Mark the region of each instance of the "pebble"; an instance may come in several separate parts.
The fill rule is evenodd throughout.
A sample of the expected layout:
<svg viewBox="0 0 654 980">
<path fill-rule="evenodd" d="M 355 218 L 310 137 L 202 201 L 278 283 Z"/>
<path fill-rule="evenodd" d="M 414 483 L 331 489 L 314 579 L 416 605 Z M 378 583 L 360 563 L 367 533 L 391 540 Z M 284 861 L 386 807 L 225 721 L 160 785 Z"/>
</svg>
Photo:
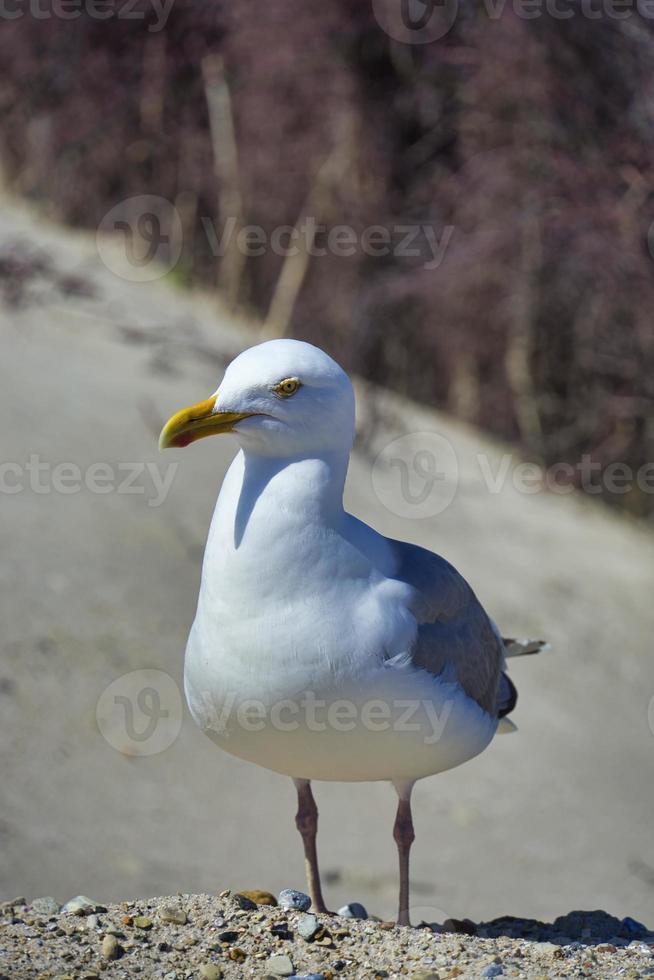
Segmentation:
<svg viewBox="0 0 654 980">
<path fill-rule="evenodd" d="M 257 906 L 255 902 L 242 893 L 237 893 L 233 895 L 233 899 L 240 909 L 244 911 L 252 911 L 256 910 Z"/>
<path fill-rule="evenodd" d="M 343 917 L 364 920 L 368 918 L 368 914 L 364 906 L 360 903 L 356 902 L 352 902 L 339 909 L 337 914 Z"/>
<path fill-rule="evenodd" d="M 274 895 L 268 891 L 256 889 L 249 890 L 241 890 L 238 894 L 253 902 L 257 905 L 276 907 L 278 903 Z"/>
<path fill-rule="evenodd" d="M 59 914 L 60 909 L 60 905 L 53 897 L 49 896 L 37 898 L 30 903 L 31 911 L 38 916 L 48 917 Z"/>
<path fill-rule="evenodd" d="M 560 951 L 560 947 L 556 944 L 551 942 L 540 942 L 535 944 L 535 948 L 538 952 L 548 954 L 554 954 Z"/>
<path fill-rule="evenodd" d="M 25 896 L 18 896 L 1 904 L 7 907 L 21 907 L 26 906 L 27 902 Z"/>
<path fill-rule="evenodd" d="M 283 908 L 297 910 L 304 912 L 310 908 L 311 904 L 311 898 L 303 892 L 292 889 L 284 889 L 279 893 L 278 900 L 278 904 Z"/>
<path fill-rule="evenodd" d="M 316 916 L 317 915 L 306 913 L 300 916 L 297 926 L 297 931 L 300 936 L 307 941 L 310 941 L 315 935 L 321 927 Z"/>
<path fill-rule="evenodd" d="M 166 906 L 159 912 L 159 917 L 162 921 L 170 923 L 182 925 L 187 924 L 188 918 L 184 910 L 177 906 Z"/>
<path fill-rule="evenodd" d="M 83 895 L 78 895 L 71 899 L 62 906 L 61 911 L 65 913 L 70 913 L 82 916 L 91 914 L 96 911 L 97 903 Z"/>
<path fill-rule="evenodd" d="M 147 930 L 151 929 L 153 925 L 153 921 L 149 917 L 139 915 L 133 918 L 133 926 L 138 929 L 143 930 Z"/>
<path fill-rule="evenodd" d="M 300 975 L 294 974 L 289 980 L 325 980 L 324 974 L 320 973 L 313 973 L 309 974 Z"/>
<path fill-rule="evenodd" d="M 275 976 L 286 977 L 292 976 L 294 972 L 294 968 L 291 959 L 287 954 L 272 955 L 267 961 L 266 966 L 267 971 Z"/>
<path fill-rule="evenodd" d="M 122 952 L 122 948 L 114 935 L 108 934 L 102 939 L 101 951 L 103 959 L 110 961 L 119 958 Z"/>
<path fill-rule="evenodd" d="M 199 973 L 202 980 L 220 980 L 223 976 L 223 971 L 221 967 L 212 963 L 202 963 L 199 968 Z"/>
<path fill-rule="evenodd" d="M 481 973 L 481 977 L 487 980 L 491 978 L 500 977 L 503 973 L 503 968 L 501 964 L 493 963 L 483 969 Z"/>
</svg>

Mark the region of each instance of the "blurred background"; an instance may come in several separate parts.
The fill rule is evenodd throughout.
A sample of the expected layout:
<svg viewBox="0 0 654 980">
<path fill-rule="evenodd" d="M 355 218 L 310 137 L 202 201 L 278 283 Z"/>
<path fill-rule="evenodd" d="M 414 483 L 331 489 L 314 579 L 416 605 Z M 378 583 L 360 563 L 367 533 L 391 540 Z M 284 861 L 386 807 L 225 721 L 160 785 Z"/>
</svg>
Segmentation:
<svg viewBox="0 0 654 980">
<path fill-rule="evenodd" d="M 414 919 L 513 914 L 553 917 L 579 906 L 653 920 L 654 854 L 650 823 L 654 792 L 654 535 L 654 258 L 654 10 L 606 0 L 464 4 L 390 0 L 314 4 L 168 0 L 130 2 L 14 0 L 0 11 L 0 242 L 1 411 L 2 795 L 1 896 L 53 894 L 62 901 L 81 891 L 101 900 L 228 887 L 303 887 L 291 782 L 224 756 L 195 729 L 177 699 L 210 511 L 235 444 L 225 439 L 159 458 L 155 436 L 171 412 L 212 392 L 232 355 L 265 337 L 290 335 L 320 344 L 359 378 L 359 437 L 348 483 L 348 505 L 380 530 L 439 550 L 465 574 L 506 634 L 546 636 L 555 652 L 515 664 L 520 732 L 462 768 L 417 787 Z M 391 791 L 374 786 L 317 787 L 329 902 L 363 900 L 373 912 L 392 915 L 395 877 Z M 138 697 L 142 669 L 163 671 L 175 682 L 158 690 L 170 722 L 151 751 L 102 722 L 102 695 L 116 681 L 145 730 L 149 709 Z M 420 449 L 433 438 L 445 475 L 421 509 Z M 399 457 L 415 493 L 402 492 Z"/>
<path fill-rule="evenodd" d="M 174 274 L 181 283 L 225 288 L 231 303 L 282 330 L 322 343 L 350 369 L 517 442 L 529 455 L 548 463 L 589 454 L 604 465 L 613 460 L 639 465 L 653 456 L 654 336 L 648 317 L 654 298 L 648 231 L 653 217 L 652 160 L 654 121 L 652 21 L 634 5 L 563 3 L 561 16 L 516 4 L 469 5 L 406 3 L 408 15 L 437 20 L 399 42 L 383 28 L 402 28 L 400 0 L 316 5 L 203 2 L 139 0 L 94 17 L 95 6 L 72 3 L 66 17 L 36 18 L 16 0 L 18 17 L 4 22 L 1 39 L 0 149 L 5 185 L 64 222 L 95 229 L 117 201 L 145 193 L 160 195 L 176 207 L 184 236 Z M 308 217 L 329 229 L 346 223 L 359 234 L 371 226 L 429 225 L 439 243 L 447 227 L 453 232 L 437 269 L 425 269 L 424 255 L 325 254 L 319 261 L 295 262 L 293 301 L 281 302 L 277 293 L 285 258 L 266 247 L 260 255 L 216 254 L 209 226 L 220 235 L 229 218 L 239 226 L 294 227 Z M 653 497 L 636 489 L 619 497 L 620 509 L 650 515 Z M 162 233 L 171 234 L 170 221 L 162 213 Z"/>
</svg>

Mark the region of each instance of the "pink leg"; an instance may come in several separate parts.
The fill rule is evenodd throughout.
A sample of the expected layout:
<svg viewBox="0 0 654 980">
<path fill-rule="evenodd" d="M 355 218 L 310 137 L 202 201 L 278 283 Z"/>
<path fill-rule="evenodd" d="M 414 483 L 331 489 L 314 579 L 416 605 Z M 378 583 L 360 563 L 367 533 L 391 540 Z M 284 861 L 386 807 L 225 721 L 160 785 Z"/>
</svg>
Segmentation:
<svg viewBox="0 0 654 980">
<path fill-rule="evenodd" d="M 312 903 L 313 912 L 327 913 L 321 890 L 320 876 L 318 864 L 316 842 L 318 818 L 318 810 L 311 789 L 310 780 L 294 779 L 298 797 L 298 810 L 296 816 L 296 826 L 302 837 L 304 850 L 307 881 Z"/>
<path fill-rule="evenodd" d="M 410 849 L 415 837 L 412 819 L 410 799 L 413 783 L 394 783 L 398 796 L 398 805 L 393 833 L 398 848 L 399 864 L 399 898 L 398 917 L 397 921 L 399 925 L 410 925 L 409 914 L 409 900 L 410 896 L 409 879 L 409 861 Z"/>
</svg>

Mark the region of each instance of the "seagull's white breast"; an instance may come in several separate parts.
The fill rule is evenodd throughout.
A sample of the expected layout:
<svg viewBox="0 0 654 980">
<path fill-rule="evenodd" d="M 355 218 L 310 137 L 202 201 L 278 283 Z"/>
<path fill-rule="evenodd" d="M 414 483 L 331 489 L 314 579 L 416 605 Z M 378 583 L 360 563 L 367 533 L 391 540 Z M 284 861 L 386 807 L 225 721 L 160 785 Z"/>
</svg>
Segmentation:
<svg viewBox="0 0 654 980">
<path fill-rule="evenodd" d="M 410 585 L 393 577 L 393 555 L 385 539 L 370 529 L 369 540 L 352 542 L 341 505 L 331 508 L 328 465 L 319 460 L 305 460 L 285 469 L 257 472 L 248 487 L 242 453 L 227 474 L 216 508 L 207 545 L 197 614 L 188 642 L 185 667 L 185 687 L 190 710 L 200 726 L 229 753 L 294 777 L 343 780 L 417 778 L 455 766 L 483 750 L 494 734 L 496 723 L 458 685 L 411 666 L 409 652 L 418 626 L 410 610 L 415 596 Z"/>
</svg>

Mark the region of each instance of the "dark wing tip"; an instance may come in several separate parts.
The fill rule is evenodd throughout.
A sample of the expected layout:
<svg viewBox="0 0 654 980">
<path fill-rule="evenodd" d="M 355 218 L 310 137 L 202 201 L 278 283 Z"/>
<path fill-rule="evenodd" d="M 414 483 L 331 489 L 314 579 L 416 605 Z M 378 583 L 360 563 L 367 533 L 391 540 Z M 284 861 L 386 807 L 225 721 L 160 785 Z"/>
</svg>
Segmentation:
<svg viewBox="0 0 654 980">
<path fill-rule="evenodd" d="M 512 712 L 517 704 L 518 696 L 517 689 L 507 674 L 501 673 L 497 699 L 497 717 L 502 718 Z"/>
</svg>

